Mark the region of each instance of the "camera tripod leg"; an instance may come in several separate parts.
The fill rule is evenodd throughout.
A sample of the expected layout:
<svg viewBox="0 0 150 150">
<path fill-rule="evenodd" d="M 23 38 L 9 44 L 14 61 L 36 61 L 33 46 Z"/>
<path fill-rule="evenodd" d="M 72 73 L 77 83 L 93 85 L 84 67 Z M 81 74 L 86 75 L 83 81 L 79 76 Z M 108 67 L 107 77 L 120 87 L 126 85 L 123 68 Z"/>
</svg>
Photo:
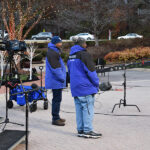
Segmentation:
<svg viewBox="0 0 150 150">
<path fill-rule="evenodd" d="M 24 126 L 25 125 L 18 123 L 10 122 L 8 123 L 20 126 Z"/>
<path fill-rule="evenodd" d="M 3 128 L 2 129 L 3 132 L 7 124 L 12 124 L 20 126 L 25 126 L 22 124 L 17 123 L 13 122 L 10 122 L 8 118 L 6 119 L 5 120 L 5 121 L 0 123 L 0 124 L 4 124 Z"/>
</svg>

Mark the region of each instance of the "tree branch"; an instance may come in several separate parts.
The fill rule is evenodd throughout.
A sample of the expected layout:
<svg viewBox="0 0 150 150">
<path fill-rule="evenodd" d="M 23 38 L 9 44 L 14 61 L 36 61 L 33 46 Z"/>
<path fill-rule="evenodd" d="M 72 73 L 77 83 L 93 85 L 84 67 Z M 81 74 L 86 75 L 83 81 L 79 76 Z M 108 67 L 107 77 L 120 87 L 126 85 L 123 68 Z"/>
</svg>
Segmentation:
<svg viewBox="0 0 150 150">
<path fill-rule="evenodd" d="M 42 19 L 43 13 L 42 11 L 38 18 L 32 25 L 32 26 L 29 27 L 29 28 L 24 35 L 22 40 L 24 40 L 32 29 L 36 26 L 36 24 L 40 23 L 38 22 Z"/>
</svg>

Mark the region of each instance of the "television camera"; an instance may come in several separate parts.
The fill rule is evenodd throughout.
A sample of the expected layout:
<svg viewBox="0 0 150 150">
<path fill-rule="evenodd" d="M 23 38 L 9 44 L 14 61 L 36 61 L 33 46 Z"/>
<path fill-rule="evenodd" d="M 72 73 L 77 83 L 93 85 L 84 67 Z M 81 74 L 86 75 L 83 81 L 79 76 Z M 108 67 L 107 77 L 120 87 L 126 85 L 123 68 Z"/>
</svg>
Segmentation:
<svg viewBox="0 0 150 150">
<path fill-rule="evenodd" d="M 22 52 L 26 51 L 26 49 L 27 47 L 25 42 L 24 41 L 12 40 L 8 40 L 10 41 L 6 41 L 0 42 L 0 51 L 6 51 L 11 52 L 9 51 L 18 52 Z"/>
</svg>

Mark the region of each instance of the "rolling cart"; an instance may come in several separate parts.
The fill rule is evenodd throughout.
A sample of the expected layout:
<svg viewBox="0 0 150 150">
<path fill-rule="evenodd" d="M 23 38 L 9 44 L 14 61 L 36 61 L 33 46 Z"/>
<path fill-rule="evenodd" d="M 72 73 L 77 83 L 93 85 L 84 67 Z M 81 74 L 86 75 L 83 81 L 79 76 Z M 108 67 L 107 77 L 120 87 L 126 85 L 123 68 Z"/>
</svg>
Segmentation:
<svg viewBox="0 0 150 150">
<path fill-rule="evenodd" d="M 41 87 L 38 88 L 38 90 L 33 92 L 29 93 L 28 98 L 30 104 L 31 102 L 30 107 L 30 111 L 32 112 L 36 111 L 37 107 L 37 102 L 41 100 L 43 100 L 44 101 L 43 106 L 44 110 L 47 110 L 48 108 L 47 90 L 46 90 L 44 86 L 43 88 L 42 77 L 42 72 L 44 67 L 42 66 L 39 67 L 39 68 L 41 72 Z M 32 88 L 31 86 L 27 86 L 17 85 L 16 87 L 10 90 L 10 97 L 8 102 L 6 103 L 8 104 L 7 107 L 11 109 L 12 107 L 13 109 L 13 101 L 16 101 L 18 105 L 23 106 L 26 104 L 25 95 L 26 94 L 20 94 L 14 95 L 15 93 L 19 93 L 23 92 L 23 87 L 25 91 L 31 90 Z"/>
</svg>

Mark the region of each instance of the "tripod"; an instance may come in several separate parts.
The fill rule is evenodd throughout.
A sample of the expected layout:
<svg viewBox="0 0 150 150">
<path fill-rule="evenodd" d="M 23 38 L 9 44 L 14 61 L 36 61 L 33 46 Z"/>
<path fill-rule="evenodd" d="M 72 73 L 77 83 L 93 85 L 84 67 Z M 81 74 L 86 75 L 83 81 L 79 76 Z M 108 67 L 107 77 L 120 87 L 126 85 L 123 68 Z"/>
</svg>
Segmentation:
<svg viewBox="0 0 150 150">
<path fill-rule="evenodd" d="M 10 93 L 10 88 L 8 92 L 8 82 L 10 81 L 12 80 L 13 74 L 17 74 L 19 78 L 19 82 L 20 82 L 22 86 L 22 83 L 20 79 L 20 75 L 18 73 L 18 69 L 16 63 L 15 65 L 14 56 L 14 51 L 8 51 L 8 57 L 6 63 L 5 69 L 4 70 L 4 74 L 1 80 L 0 87 L 1 87 L 4 77 L 5 77 L 6 94 L 6 112 L 5 121 L 1 123 L 0 124 L 4 124 L 3 128 L 2 129 L 3 132 L 5 128 L 8 123 L 11 124 L 22 126 L 25 126 L 22 124 L 17 123 L 13 122 L 10 122 L 8 116 L 8 93 Z M 8 66 L 9 64 L 9 73 L 6 73 Z M 13 69 L 16 69 L 17 73 L 15 73 Z M 12 68 L 13 64 L 15 68 Z M 8 80 L 8 74 L 9 76 L 9 81 Z"/>
<path fill-rule="evenodd" d="M 117 105 L 118 106 L 119 106 L 120 109 L 121 105 L 125 106 L 123 107 L 130 106 L 136 107 L 139 112 L 141 112 L 138 106 L 136 105 L 127 104 L 126 96 L 127 94 L 126 95 L 127 91 L 126 93 L 127 85 L 126 81 L 127 83 L 126 77 L 127 79 L 126 74 L 126 66 L 124 66 L 124 75 L 123 73 L 124 81 L 123 85 L 124 87 L 124 99 L 121 99 L 119 103 L 115 104 L 112 110 L 112 114 L 113 113 Z"/>
</svg>

